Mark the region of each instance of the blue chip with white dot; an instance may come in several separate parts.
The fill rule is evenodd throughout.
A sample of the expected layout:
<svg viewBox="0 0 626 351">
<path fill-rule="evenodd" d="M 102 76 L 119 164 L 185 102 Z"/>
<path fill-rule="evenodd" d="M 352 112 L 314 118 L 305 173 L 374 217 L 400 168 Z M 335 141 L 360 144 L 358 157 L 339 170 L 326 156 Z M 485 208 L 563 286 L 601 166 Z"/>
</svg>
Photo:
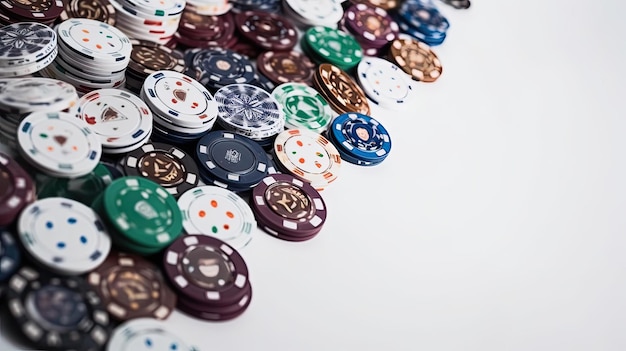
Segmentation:
<svg viewBox="0 0 626 351">
<path fill-rule="evenodd" d="M 107 351 L 169 351 L 199 351 L 196 347 L 187 344 L 182 338 L 168 330 L 168 325 L 159 320 L 148 318 L 136 318 L 128 321 L 122 324 L 115 329 L 107 345 Z"/>
<path fill-rule="evenodd" d="M 28 255 L 36 262 L 53 272 L 63 275 L 78 275 L 86 273 L 96 268 L 103 263 L 110 251 L 112 242 L 101 219 L 91 208 L 76 201 L 59 197 L 53 197 L 39 200 L 26 207 L 22 212 L 17 223 L 17 229 L 18 235 Z"/>
</svg>

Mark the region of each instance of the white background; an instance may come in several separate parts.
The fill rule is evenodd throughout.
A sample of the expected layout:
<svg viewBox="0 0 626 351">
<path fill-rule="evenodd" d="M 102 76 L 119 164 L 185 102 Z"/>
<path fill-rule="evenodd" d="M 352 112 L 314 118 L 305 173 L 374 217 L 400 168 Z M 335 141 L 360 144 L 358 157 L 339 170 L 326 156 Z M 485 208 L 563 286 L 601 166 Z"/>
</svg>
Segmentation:
<svg viewBox="0 0 626 351">
<path fill-rule="evenodd" d="M 392 152 L 384 163 L 371 169 L 343 163 L 339 179 L 323 192 L 330 215 L 320 236 L 306 243 L 286 243 L 258 231 L 250 246 L 242 250 L 250 269 L 255 296 L 247 313 L 235 320 L 223 323 L 201 322 L 176 312 L 167 321 L 172 330 L 203 350 L 483 350 L 626 350 L 626 206 L 625 130 L 626 2 L 605 0 L 581 2 L 566 0 L 540 1 L 475 0 L 467 12 L 440 5 L 451 24 L 446 42 L 435 49 L 444 65 L 444 74 L 435 84 L 418 84 L 415 108 L 401 114 L 374 108 L 373 115 L 387 127 L 393 140 Z M 0 350 L 11 349 L 4 335 L 0 341 Z"/>
</svg>

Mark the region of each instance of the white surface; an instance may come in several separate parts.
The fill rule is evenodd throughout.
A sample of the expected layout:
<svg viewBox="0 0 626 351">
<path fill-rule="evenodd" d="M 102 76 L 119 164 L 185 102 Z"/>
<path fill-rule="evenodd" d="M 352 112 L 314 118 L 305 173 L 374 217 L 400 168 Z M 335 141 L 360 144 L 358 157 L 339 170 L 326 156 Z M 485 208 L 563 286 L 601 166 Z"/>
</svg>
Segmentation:
<svg viewBox="0 0 626 351">
<path fill-rule="evenodd" d="M 338 181 L 322 193 L 329 207 L 329 219 L 321 235 L 310 242 L 293 244 L 273 239 L 259 231 L 248 248 L 241 250 L 250 268 L 254 292 L 252 305 L 242 317 L 226 323 L 199 322 L 176 312 L 168 321 L 172 329 L 204 350 L 475 350 L 479 351 L 528 350 L 626 350 L 626 298 L 626 236 L 625 101 L 623 84 L 626 80 L 625 2 L 607 0 L 590 2 L 475 0 L 467 12 L 440 5 L 452 24 L 448 39 L 437 49 L 445 70 L 439 82 L 419 85 L 418 107 L 404 114 L 375 110 L 374 116 L 388 128 L 394 144 L 389 158 L 377 167 L 365 168 L 344 164 Z"/>
</svg>

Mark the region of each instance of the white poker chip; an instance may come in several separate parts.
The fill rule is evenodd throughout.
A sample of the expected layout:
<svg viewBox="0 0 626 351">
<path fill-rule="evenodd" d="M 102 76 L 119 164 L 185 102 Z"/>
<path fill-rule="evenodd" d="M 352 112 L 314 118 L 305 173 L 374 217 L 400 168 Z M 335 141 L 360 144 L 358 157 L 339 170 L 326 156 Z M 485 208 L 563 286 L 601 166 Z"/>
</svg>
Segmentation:
<svg viewBox="0 0 626 351">
<path fill-rule="evenodd" d="M 256 227 L 256 220 L 251 208 L 241 197 L 232 191 L 215 186 L 200 186 L 185 192 L 177 201 L 183 215 L 183 228 L 189 234 L 200 234 L 214 237 L 227 243 L 236 249 L 240 249 L 244 247 L 251 241 L 253 232 Z"/>
<path fill-rule="evenodd" d="M 286 12 L 293 12 L 298 21 L 311 26 L 318 26 L 336 27 L 337 23 L 342 19 L 344 12 L 340 2 L 333 0 L 284 0 L 287 10 Z"/>
<path fill-rule="evenodd" d="M 0 67 L 5 68 L 15 68 L 34 63 L 44 57 L 48 56 L 57 46 L 57 37 L 56 33 L 53 29 L 46 25 L 34 22 L 18 22 L 0 28 Z"/>
<path fill-rule="evenodd" d="M 52 270 L 60 274 L 73 275 L 83 274 L 94 269 L 104 262 L 111 249 L 111 240 L 101 220 L 93 210 L 79 202 L 70 199 L 53 197 L 36 201 L 25 208 L 17 221 L 18 235 L 24 247 L 32 257 Z"/>
<path fill-rule="evenodd" d="M 150 106 L 155 114 L 170 124 L 185 128 L 208 130 L 213 126 L 218 114 L 218 106 L 212 95 L 204 86 L 194 79 L 181 73 L 163 70 L 152 73 L 145 80 L 140 93 L 145 102 Z"/>
<path fill-rule="evenodd" d="M 62 22 L 55 27 L 60 41 L 80 57 L 80 61 L 89 62 L 96 64 L 100 63 L 105 64 L 110 67 L 124 67 L 128 64 L 132 50 L 132 45 L 127 35 L 114 27 L 100 21 L 83 18 L 74 18 Z"/>
<path fill-rule="evenodd" d="M 10 79 L 0 82 L 0 110 L 18 114 L 21 114 L 38 111 L 60 111 L 74 107 L 79 99 L 76 89 L 72 85 L 60 80 L 47 78 L 36 77 L 28 78 Z"/>
<path fill-rule="evenodd" d="M 170 351 L 174 350 L 179 351 L 198 351 L 197 348 L 186 343 L 182 338 L 168 330 L 168 326 L 165 322 L 149 318 L 138 318 L 127 321 L 119 326 L 113 331 L 106 348 L 107 351 L 152 351 L 157 350 Z"/>
<path fill-rule="evenodd" d="M 144 101 L 135 95 L 118 89 L 99 89 L 86 94 L 79 100 L 77 116 L 85 122 L 100 138 L 104 153 L 108 149 L 126 149 L 134 145 L 138 148 L 137 144 L 144 140 L 151 133 L 153 120 L 153 116 L 151 111 Z"/>
<path fill-rule="evenodd" d="M 20 154 L 31 164 L 43 172 L 54 176 L 70 178 L 79 177 L 90 173 L 97 165 L 101 157 L 102 149 L 99 136 L 94 133 L 85 123 L 70 113 L 58 112 L 33 112 L 23 119 L 18 128 L 17 140 Z"/>
<path fill-rule="evenodd" d="M 395 109 L 406 107 L 413 99 L 414 91 L 412 81 L 408 75 L 403 70 L 393 63 L 381 58 L 373 57 L 365 57 L 359 63 L 357 67 L 357 79 L 366 95 L 374 102 L 385 108 Z"/>
</svg>

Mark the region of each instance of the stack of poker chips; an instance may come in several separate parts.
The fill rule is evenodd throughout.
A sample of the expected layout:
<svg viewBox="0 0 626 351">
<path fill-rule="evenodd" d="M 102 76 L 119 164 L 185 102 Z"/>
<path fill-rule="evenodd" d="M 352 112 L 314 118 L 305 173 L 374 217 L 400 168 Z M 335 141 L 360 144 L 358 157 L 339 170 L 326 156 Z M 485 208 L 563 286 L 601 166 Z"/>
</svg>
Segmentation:
<svg viewBox="0 0 626 351">
<path fill-rule="evenodd" d="M 241 135 L 226 131 L 211 131 L 198 141 L 196 148 L 196 153 L 201 177 L 206 184 L 210 184 L 237 192 L 248 191 L 256 186 L 267 174 L 269 161 L 264 150 L 259 144 L 248 138 Z"/>
<path fill-rule="evenodd" d="M 126 70 L 126 83 L 125 87 L 135 93 L 139 94 L 144 81 L 151 74 L 160 70 L 169 70 L 181 73 L 185 72 L 185 63 L 183 53 L 177 50 L 174 50 L 164 45 L 145 40 L 131 39 L 132 49 L 132 54 Z"/>
<path fill-rule="evenodd" d="M 212 128 L 216 120 L 218 112 L 218 105 L 208 90 L 196 80 L 186 75 L 174 71 L 162 70 L 150 74 L 145 80 L 139 95 L 152 111 L 154 116 L 154 131 L 162 141 L 178 144 L 183 144 L 197 140 Z"/>
<path fill-rule="evenodd" d="M 177 309 L 200 320 L 220 321 L 233 319 L 244 313 L 250 304 L 252 297 L 252 288 L 246 263 L 236 249 L 224 242 L 214 237 L 190 234 L 179 237 L 168 247 L 163 256 L 163 264 L 166 276 L 178 294 Z"/>
<path fill-rule="evenodd" d="M 298 42 L 298 34 L 296 28 L 289 19 L 282 15 L 278 14 L 255 10 L 242 12 L 235 15 L 235 22 L 239 35 L 238 43 L 234 46 L 246 45 L 255 48 L 261 48 L 262 50 L 285 51 L 291 51 Z M 247 56 L 250 58 L 256 58 L 260 52 L 258 49 L 250 52 Z"/>
<path fill-rule="evenodd" d="M 129 62 L 132 46 L 128 37 L 118 29 L 100 21 L 82 18 L 65 20 L 55 27 L 58 36 L 59 54 L 53 63 L 41 71 L 42 76 L 66 81 L 74 86 L 79 94 L 84 94 L 96 89 L 123 87 L 125 80 L 125 70 Z"/>
<path fill-rule="evenodd" d="M 288 174 L 273 174 L 263 179 L 261 183 L 254 189 L 250 202 L 259 226 L 266 232 L 280 239 L 297 242 L 310 240 L 320 232 L 326 220 L 326 205 L 319 192 L 308 183 Z"/>
<path fill-rule="evenodd" d="M 14 159 L 4 153 L 0 153 L 0 178 L 3 180 L 0 183 L 0 189 L 2 189 L 0 200 L 0 227 L 4 227 L 10 224 L 14 221 L 24 208 L 35 200 L 35 183 L 26 170 L 19 165 Z M 3 271 L 2 266 L 0 270 Z"/>
<path fill-rule="evenodd" d="M 386 11 L 378 7 L 373 7 L 363 4 L 355 4 L 346 9 L 344 16 L 339 24 L 339 28 L 346 32 L 353 34 L 355 38 L 361 46 L 365 55 L 372 56 L 378 56 L 385 50 L 389 43 L 395 39 L 399 33 L 399 29 L 398 25 Z"/>
<path fill-rule="evenodd" d="M 305 0 L 283 0 L 283 13 L 292 20 L 294 24 L 303 29 L 313 26 L 322 26 L 332 28 L 337 28 L 337 24 L 341 19 L 344 13 L 340 1 L 332 0 L 319 0 L 315 1 Z"/>
<path fill-rule="evenodd" d="M 186 7 L 182 15 L 179 25 L 178 31 L 174 34 L 174 38 L 179 45 L 189 48 L 229 47 L 231 47 L 238 40 L 235 36 L 235 29 L 233 17 L 231 13 L 211 14 L 204 12 L 198 12 L 194 7 Z"/>
<path fill-rule="evenodd" d="M 447 19 L 443 16 L 435 5 L 431 0 L 407 0 L 399 6 L 394 16 L 394 18 L 402 31 L 431 46 L 441 45 L 445 40 L 447 31 L 450 25 Z"/>
<path fill-rule="evenodd" d="M 381 123 L 369 116 L 358 113 L 346 113 L 340 115 L 333 120 L 331 128 L 329 128 L 326 134 L 330 142 L 334 144 L 341 156 L 342 160 L 361 166 L 374 166 L 379 164 L 387 158 L 391 149 L 391 140 L 387 131 Z"/>
<path fill-rule="evenodd" d="M 185 0 L 177 0 L 164 2 L 150 1 L 109 0 L 110 4 L 116 9 L 116 27 L 131 38 L 151 41 L 160 44 L 167 44 L 173 37 L 177 30 L 185 4 Z"/>
<path fill-rule="evenodd" d="M 13 79 L 0 81 L 0 139 L 8 146 L 17 150 L 17 133 L 18 127 L 23 118 L 33 112 L 54 112 L 61 111 L 70 113 L 75 113 L 76 105 L 79 98 L 75 89 L 72 85 L 60 80 L 37 77 L 26 77 L 28 78 Z"/>
<path fill-rule="evenodd" d="M 0 38 L 2 38 L 0 45 L 0 78 L 9 77 L 17 77 L 26 76 L 37 72 L 50 65 L 57 56 L 58 52 L 57 45 L 57 34 L 53 29 L 43 24 L 32 22 L 20 22 L 5 26 L 0 29 Z"/>
<path fill-rule="evenodd" d="M 9 24 L 21 22 L 37 22 L 46 25 L 53 25 L 64 9 L 63 5 L 64 1 L 45 1 L 35 2 L 19 0 L 4 0 L 0 2 L 0 24 L 8 25 Z"/>
<path fill-rule="evenodd" d="M 158 184 L 145 178 L 129 176 L 120 178 L 112 182 L 103 193 L 97 196 L 91 207 L 99 214 L 108 230 L 115 246 L 124 251 L 147 255 L 160 252 L 182 234 L 182 216 L 174 197 Z"/>
</svg>

